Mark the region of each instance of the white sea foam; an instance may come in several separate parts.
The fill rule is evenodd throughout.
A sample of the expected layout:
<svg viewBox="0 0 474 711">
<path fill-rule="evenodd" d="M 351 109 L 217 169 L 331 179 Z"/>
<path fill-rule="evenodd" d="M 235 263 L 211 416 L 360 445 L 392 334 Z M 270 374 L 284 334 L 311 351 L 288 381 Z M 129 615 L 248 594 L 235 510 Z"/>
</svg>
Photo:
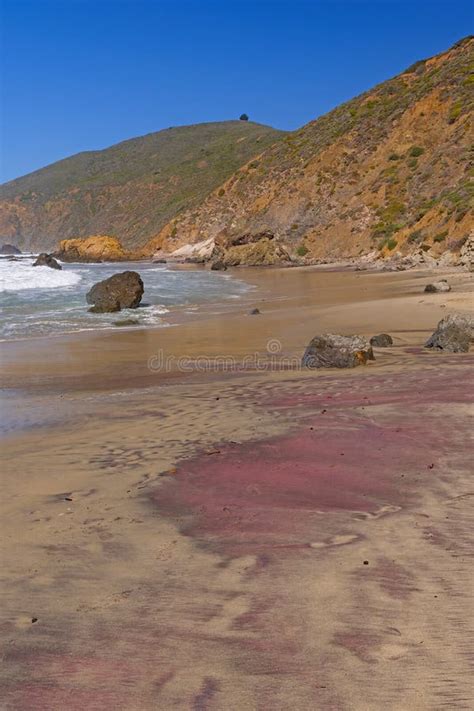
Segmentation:
<svg viewBox="0 0 474 711">
<path fill-rule="evenodd" d="M 34 267 L 30 264 L 26 264 L 23 260 L 17 262 L 13 262 L 8 260 L 1 260 L 0 265 L 0 292 L 9 292 L 20 291 L 28 289 L 42 289 L 63 288 L 75 285 L 81 280 L 81 275 L 71 271 L 58 270 L 43 266 Z"/>
<path fill-rule="evenodd" d="M 170 325 L 166 318 L 168 311 L 177 307 L 192 315 L 204 303 L 221 305 L 223 301 L 237 298 L 248 290 L 248 286 L 236 279 L 222 278 L 214 272 L 202 270 L 171 271 L 164 266 L 145 263 L 128 265 L 124 264 L 64 264 L 62 270 L 54 270 L 47 267 L 32 267 L 35 255 L 21 255 L 15 260 L 0 258 L 0 304 L 2 315 L 0 322 L 0 340 L 50 336 L 77 331 L 117 329 L 116 322 L 131 318 L 135 323 L 129 328 L 162 328 Z M 96 283 L 128 267 L 139 270 L 145 285 L 143 304 L 138 309 L 124 310 L 119 313 L 90 314 L 86 296 L 90 288 Z"/>
</svg>

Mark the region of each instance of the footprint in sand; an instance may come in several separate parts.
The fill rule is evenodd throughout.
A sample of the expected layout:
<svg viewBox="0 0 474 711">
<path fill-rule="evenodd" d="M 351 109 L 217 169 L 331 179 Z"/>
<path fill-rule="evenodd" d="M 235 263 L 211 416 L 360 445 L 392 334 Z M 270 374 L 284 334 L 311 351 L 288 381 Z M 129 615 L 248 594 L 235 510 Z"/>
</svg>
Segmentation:
<svg viewBox="0 0 474 711">
<path fill-rule="evenodd" d="M 345 535 L 337 535 L 330 538 L 325 541 L 319 542 L 311 542 L 310 547 L 314 549 L 320 549 L 328 547 L 346 545 L 351 543 L 362 538 L 362 537 L 356 534 L 347 534 Z"/>
<path fill-rule="evenodd" d="M 21 615 L 15 619 L 14 624 L 16 628 L 21 629 L 25 629 L 30 627 L 38 622 L 38 618 L 34 616 L 25 615 Z"/>
<path fill-rule="evenodd" d="M 413 645 L 393 642 L 383 644 L 372 654 L 372 658 L 376 661 L 389 661 L 398 659 L 406 655 L 413 650 Z"/>
<path fill-rule="evenodd" d="M 358 512 L 352 516 L 358 520 L 366 520 L 377 519 L 383 516 L 400 511 L 402 507 L 393 505 L 386 505 L 381 507 L 381 508 L 374 512 Z"/>
</svg>

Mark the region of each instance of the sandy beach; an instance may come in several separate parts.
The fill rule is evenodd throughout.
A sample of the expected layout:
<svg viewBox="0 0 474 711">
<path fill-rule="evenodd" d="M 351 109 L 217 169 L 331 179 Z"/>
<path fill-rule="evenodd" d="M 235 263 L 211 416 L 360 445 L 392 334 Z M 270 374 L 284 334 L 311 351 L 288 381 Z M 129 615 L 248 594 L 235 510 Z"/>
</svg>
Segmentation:
<svg viewBox="0 0 474 711">
<path fill-rule="evenodd" d="M 471 709 L 474 704 L 472 681 L 472 372 L 474 354 L 446 354 L 424 350 L 423 343 L 445 314 L 473 310 L 474 275 L 461 271 L 436 272 L 436 278 L 448 277 L 453 290 L 445 294 L 423 294 L 432 271 L 364 272 L 297 268 L 237 270 L 255 288 L 228 305 L 206 304 L 192 320 L 175 311 L 169 328 L 83 333 L 2 343 L 4 409 L 2 527 L 2 709 L 13 711 L 150 711 L 154 709 L 348 711 Z M 376 350 L 376 362 L 348 371 L 306 371 L 294 366 L 313 336 L 324 331 L 368 336 L 385 331 L 394 337 L 393 347 Z"/>
</svg>

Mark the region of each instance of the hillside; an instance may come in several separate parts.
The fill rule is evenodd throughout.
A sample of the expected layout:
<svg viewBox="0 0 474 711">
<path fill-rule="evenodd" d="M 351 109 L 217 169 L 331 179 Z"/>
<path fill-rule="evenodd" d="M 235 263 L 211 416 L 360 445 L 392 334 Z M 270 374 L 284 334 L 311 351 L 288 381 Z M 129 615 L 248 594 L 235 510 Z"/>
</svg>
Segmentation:
<svg viewBox="0 0 474 711">
<path fill-rule="evenodd" d="M 422 250 L 436 256 L 448 248 L 456 250 L 472 229 L 472 183 L 473 179 L 472 108 L 474 42 L 471 36 L 460 41 L 449 50 L 429 59 L 418 62 L 400 75 L 381 84 L 285 137 L 239 169 L 199 206 L 182 213 L 168 224 L 146 247 L 149 254 L 160 248 L 168 251 L 185 244 L 218 237 L 229 245 L 254 242 L 260 234 L 274 236 L 289 252 L 314 258 L 333 259 L 371 253 L 384 255 Z"/>
<path fill-rule="evenodd" d="M 141 246 L 182 210 L 198 204 L 214 189 L 251 158 L 285 134 L 272 128 L 247 121 L 227 121 L 172 128 L 129 140 L 103 150 L 80 153 L 0 186 L 0 239 L 14 243 L 23 249 L 51 249 L 62 239 L 69 237 L 83 237 L 93 234 L 110 234 L 118 237 L 128 249 Z"/>
</svg>

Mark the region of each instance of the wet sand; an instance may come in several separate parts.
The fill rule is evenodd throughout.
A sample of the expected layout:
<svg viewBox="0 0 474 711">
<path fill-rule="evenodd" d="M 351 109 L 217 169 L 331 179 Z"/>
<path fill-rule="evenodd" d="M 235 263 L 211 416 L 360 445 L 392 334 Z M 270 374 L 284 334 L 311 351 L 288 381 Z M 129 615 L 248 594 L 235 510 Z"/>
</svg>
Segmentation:
<svg viewBox="0 0 474 711">
<path fill-rule="evenodd" d="M 9 404 L 26 403 L 19 415 L 9 413 L 14 429 L 3 441 L 2 555 L 2 708 L 15 711 L 196 709 L 217 710 L 266 709 L 392 710 L 472 709 L 472 471 L 472 354 L 446 355 L 423 350 L 422 343 L 444 313 L 472 306 L 472 275 L 459 272 L 449 277 L 454 289 L 450 294 L 422 294 L 428 273 L 330 273 L 313 270 L 264 270 L 244 275 L 259 288 L 223 314 L 204 313 L 195 321 L 153 331 L 74 336 L 9 344 L 3 350 L 4 386 L 13 390 Z M 246 355 L 258 352 L 266 364 L 276 341 L 282 346 L 274 355 L 298 356 L 315 332 L 326 330 L 367 334 L 386 330 L 396 338 L 394 347 L 377 351 L 375 363 L 347 372 L 237 369 L 227 373 L 213 367 L 212 357 L 230 354 L 241 364 Z M 211 357 L 205 370 L 180 374 L 172 360 L 169 372 L 149 371 L 148 362 L 161 348 L 166 356 Z M 261 316 L 246 315 L 253 305 L 261 309 Z"/>
<path fill-rule="evenodd" d="M 266 355 L 269 341 L 278 341 L 278 355 L 299 359 L 311 336 L 319 332 L 361 333 L 369 336 L 376 332 L 389 330 L 395 338 L 395 346 L 420 345 L 442 317 L 451 310 L 465 311 L 473 308 L 473 276 L 465 272 L 446 272 L 454 289 L 448 294 L 424 294 L 424 284 L 445 275 L 424 270 L 398 273 L 373 273 L 307 268 L 288 269 L 237 269 L 234 274 L 256 287 L 241 299 L 225 303 L 204 306 L 191 318 L 178 309 L 166 317 L 172 327 L 166 328 L 89 332 L 3 343 L 0 387 L 31 393 L 53 392 L 66 394 L 77 391 L 112 391 L 153 386 L 185 377 L 196 371 L 190 366 L 179 371 L 178 358 L 196 359 L 233 357 L 240 362 L 250 355 Z M 166 370 L 154 367 L 161 353 L 170 366 Z M 249 317 L 249 311 L 257 306 L 262 315 Z"/>
</svg>

